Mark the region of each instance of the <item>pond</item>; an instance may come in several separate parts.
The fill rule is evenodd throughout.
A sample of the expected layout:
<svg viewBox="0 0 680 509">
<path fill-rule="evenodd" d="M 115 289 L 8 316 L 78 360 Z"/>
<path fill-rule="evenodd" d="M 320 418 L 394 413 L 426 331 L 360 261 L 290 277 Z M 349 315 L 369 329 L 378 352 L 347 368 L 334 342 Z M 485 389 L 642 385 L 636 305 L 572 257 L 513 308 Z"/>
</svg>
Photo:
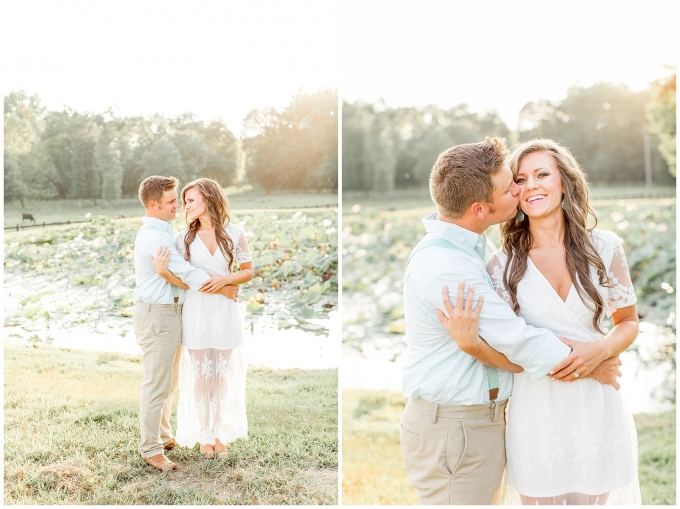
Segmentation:
<svg viewBox="0 0 680 509">
<path fill-rule="evenodd" d="M 107 304 L 115 290 L 99 287 L 71 286 L 64 280 L 54 281 L 45 276 L 36 276 L 20 273 L 11 274 L 5 273 L 4 301 L 5 315 L 4 340 L 15 344 L 32 345 L 49 345 L 55 347 L 114 352 L 136 355 L 141 354 L 132 329 L 132 318 L 118 314 Z M 246 357 L 250 365 L 268 367 L 274 369 L 324 369 L 337 368 L 339 364 L 340 325 L 337 311 L 333 310 L 323 314 L 321 318 L 305 320 L 305 330 L 298 327 L 280 328 L 282 318 L 279 312 L 267 315 L 247 313 L 246 308 L 250 302 L 244 300 L 239 302 L 244 322 Z M 30 299 L 37 294 L 38 298 L 32 308 Z M 36 309 L 32 315 L 27 310 Z"/>
<path fill-rule="evenodd" d="M 276 325 L 271 317 L 246 318 L 244 322 L 244 332 L 246 359 L 249 365 L 266 367 L 274 369 L 328 369 L 337 368 L 339 364 L 339 332 L 338 312 L 330 312 L 328 318 L 309 321 L 330 330 L 329 335 L 317 335 L 298 329 L 277 329 Z M 64 328 L 54 328 L 30 330 L 21 326 L 5 326 L 4 331 L 4 340 L 13 344 L 41 346 L 120 353 L 132 355 L 140 355 L 141 351 L 131 327 L 131 318 L 122 328 L 106 324 L 95 327 L 96 331 L 87 325 L 68 329 Z"/>
<path fill-rule="evenodd" d="M 640 333 L 634 344 L 621 355 L 623 376 L 619 379 L 621 387 L 621 394 L 632 413 L 658 413 L 675 409 L 675 343 L 676 337 L 672 329 L 643 321 L 640 325 Z M 404 335 L 371 334 L 369 339 L 350 341 L 346 333 L 343 345 L 342 374 L 342 388 L 355 388 L 401 392 L 401 369 L 406 357 L 406 344 Z"/>
</svg>

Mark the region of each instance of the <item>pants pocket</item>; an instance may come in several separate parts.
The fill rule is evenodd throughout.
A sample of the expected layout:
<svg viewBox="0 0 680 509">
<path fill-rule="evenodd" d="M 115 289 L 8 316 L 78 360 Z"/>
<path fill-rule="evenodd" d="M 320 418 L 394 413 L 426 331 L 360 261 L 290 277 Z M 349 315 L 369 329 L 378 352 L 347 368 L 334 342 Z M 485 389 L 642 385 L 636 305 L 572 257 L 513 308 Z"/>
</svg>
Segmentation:
<svg viewBox="0 0 680 509">
<path fill-rule="evenodd" d="M 133 314 L 133 327 L 138 344 L 142 345 L 157 337 L 161 328 L 162 318 L 158 313 L 154 314 L 146 312 L 141 312 L 138 314 Z"/>
<path fill-rule="evenodd" d="M 413 417 L 413 411 L 407 407 L 402 415 L 400 423 L 400 435 L 405 436 L 416 438 L 420 437 L 421 433 L 420 428 L 417 421 Z"/>
<path fill-rule="evenodd" d="M 445 466 L 452 477 L 458 473 L 466 458 L 466 454 L 468 446 L 468 438 L 464 420 L 455 419 L 451 419 L 449 423 L 446 443 L 445 462 Z"/>
</svg>

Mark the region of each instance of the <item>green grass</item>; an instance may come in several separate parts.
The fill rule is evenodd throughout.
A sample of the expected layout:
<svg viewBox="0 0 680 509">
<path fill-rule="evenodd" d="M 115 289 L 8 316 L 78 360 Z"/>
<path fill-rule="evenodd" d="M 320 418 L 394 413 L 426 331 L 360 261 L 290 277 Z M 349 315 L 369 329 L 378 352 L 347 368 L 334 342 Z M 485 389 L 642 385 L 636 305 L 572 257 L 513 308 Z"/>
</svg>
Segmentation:
<svg viewBox="0 0 680 509">
<path fill-rule="evenodd" d="M 69 221 L 84 221 L 89 212 L 93 218 L 102 215 L 108 218 L 122 215 L 126 217 L 140 217 L 144 215 L 144 210 L 138 198 L 125 198 L 116 200 L 97 200 L 96 207 L 89 199 L 75 200 L 53 200 L 49 201 L 25 200 L 25 206 L 23 210 L 19 201 L 15 201 L 5 204 L 4 228 L 18 225 L 29 226 L 32 222 L 22 220 L 22 210 L 27 212 L 32 214 L 37 223 L 59 223 Z M 337 193 L 320 193 L 268 194 L 257 192 L 248 192 L 233 194 L 227 191 L 231 211 L 252 211 L 264 209 L 335 208 L 338 204 L 338 198 Z"/>
<path fill-rule="evenodd" d="M 407 479 L 399 442 L 399 423 L 405 400 L 403 394 L 357 390 L 343 390 L 343 407 L 342 411 L 343 427 L 343 454 L 342 483 L 343 505 L 407 505 L 420 504 L 415 492 Z"/>
<path fill-rule="evenodd" d="M 167 455 L 178 464 L 178 471 L 161 473 L 144 464 L 137 451 L 139 436 L 138 410 L 142 371 L 139 357 L 105 353 L 18 347 L 5 345 L 4 504 L 123 504 L 127 505 L 184 504 L 200 505 L 207 504 L 303 504 L 316 505 L 337 503 L 337 370 L 314 371 L 250 369 L 247 381 L 248 440 L 241 439 L 231 444 L 229 459 L 223 462 L 201 460 L 197 446 L 193 449 L 178 448 Z"/>
<path fill-rule="evenodd" d="M 419 504 L 416 494 L 407 479 L 399 442 L 399 423 L 405 400 L 403 394 L 360 390 L 343 390 L 343 461 L 342 482 L 343 504 L 351 505 L 362 504 L 373 504 L 408 505 Z M 668 412 L 658 415 L 642 414 L 635 416 L 639 448 L 639 477 L 643 504 L 674 505 L 676 500 L 675 490 L 676 482 L 676 437 L 675 412 Z"/>
<path fill-rule="evenodd" d="M 675 505 L 676 501 L 676 417 L 675 412 L 668 412 L 657 415 L 647 414 L 634 415 L 638 436 L 639 477 L 641 486 L 642 498 L 642 503 L 646 505 Z"/>
</svg>

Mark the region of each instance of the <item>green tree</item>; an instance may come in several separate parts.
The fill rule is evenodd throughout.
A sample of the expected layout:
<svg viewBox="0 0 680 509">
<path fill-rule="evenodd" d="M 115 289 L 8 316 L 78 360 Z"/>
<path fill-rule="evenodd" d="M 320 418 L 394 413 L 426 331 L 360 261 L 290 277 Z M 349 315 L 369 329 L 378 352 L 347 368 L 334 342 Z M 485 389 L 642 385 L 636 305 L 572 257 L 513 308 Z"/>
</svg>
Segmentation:
<svg viewBox="0 0 680 509">
<path fill-rule="evenodd" d="M 671 175 L 676 176 L 676 73 L 674 72 L 670 77 L 658 80 L 653 83 L 652 97 L 647 106 L 646 110 L 647 118 L 650 123 L 650 131 L 659 138 L 658 149 L 666 162 Z"/>
<path fill-rule="evenodd" d="M 94 152 L 94 158 L 96 163 L 97 171 L 101 176 L 102 181 L 101 188 L 101 197 L 108 200 L 121 198 L 122 192 L 122 188 L 123 168 L 120 162 L 115 135 L 115 126 L 111 123 L 104 125 L 97 139 Z"/>
<path fill-rule="evenodd" d="M 338 128 L 337 111 L 337 90 L 323 90 L 313 94 L 307 94 L 300 92 L 292 97 L 289 106 L 280 112 L 272 108 L 251 111 L 244 120 L 243 147 L 245 154 L 245 168 L 246 176 L 251 182 L 258 183 L 267 193 L 277 189 L 286 190 L 330 190 L 337 189 L 338 156 L 337 139 Z"/>
<path fill-rule="evenodd" d="M 21 177 L 21 174 L 17 160 L 6 148 L 4 151 L 4 200 L 6 204 L 14 200 L 19 200 L 23 209 L 25 207 L 24 202 L 27 192 L 26 186 Z"/>
<path fill-rule="evenodd" d="M 588 174 L 590 181 L 603 183 L 630 182 L 642 183 L 645 179 L 642 128 L 646 120 L 645 106 L 649 99 L 649 92 L 633 92 L 624 84 L 598 83 L 590 87 L 574 86 L 568 89 L 566 98 L 560 101 L 538 101 L 528 104 L 521 110 L 519 121 L 520 128 L 519 139 L 523 141 L 536 137 L 552 138 L 558 143 L 569 148 Z M 655 147 L 652 154 L 654 181 L 668 183 L 672 182 L 668 174 L 667 165 Z"/>
<path fill-rule="evenodd" d="M 438 106 L 390 108 L 380 99 L 371 105 L 361 101 L 343 104 L 343 190 L 369 190 L 388 191 L 396 188 L 427 187 L 432 166 L 440 153 L 451 146 L 483 140 L 487 136 L 510 137 L 510 131 L 495 111 L 476 113 L 470 112 L 468 106 L 463 104 L 446 110 Z"/>
<path fill-rule="evenodd" d="M 156 175 L 173 176 L 179 179 L 182 184 L 187 182 L 184 166 L 180 151 L 169 139 L 163 138 L 159 138 L 145 151 L 141 159 L 141 165 L 143 169 L 143 174 L 141 179 L 137 185 L 145 178 L 152 175 Z"/>
</svg>

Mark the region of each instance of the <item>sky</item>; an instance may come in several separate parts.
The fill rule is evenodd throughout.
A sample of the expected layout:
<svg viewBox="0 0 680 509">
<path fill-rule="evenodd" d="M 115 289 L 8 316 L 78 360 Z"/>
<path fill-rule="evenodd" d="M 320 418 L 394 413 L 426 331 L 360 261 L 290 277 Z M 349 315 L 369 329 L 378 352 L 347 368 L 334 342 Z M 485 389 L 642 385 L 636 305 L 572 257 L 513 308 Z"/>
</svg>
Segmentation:
<svg viewBox="0 0 680 509">
<path fill-rule="evenodd" d="M 30 94 L 36 93 L 48 108 L 61 110 L 65 105 L 80 111 L 102 112 L 114 106 L 121 116 L 161 114 L 174 116 L 193 111 L 202 121 L 221 118 L 233 133 L 240 134 L 242 120 L 249 111 L 267 106 L 283 109 L 298 90 L 312 92 L 338 86 L 338 3 L 334 1 L 299 0 L 263 1 L 194 0 L 181 2 L 170 0 L 4 0 L 0 6 L 0 42 L 2 49 L 2 95 L 14 90 L 24 90 Z"/>
<path fill-rule="evenodd" d="M 529 100 L 565 98 L 567 89 L 577 82 L 586 87 L 598 81 L 624 82 L 637 91 L 667 73 L 662 65 L 677 63 L 678 2 L 653 0 L 620 1 L 608 0 L 539 0 L 470 1 L 460 0 L 186 0 L 5 0 L 0 4 L 1 84 L 3 95 L 15 89 L 38 94 L 47 108 L 100 112 L 114 106 L 120 116 L 162 114 L 174 116 L 193 111 L 201 120 L 222 119 L 237 136 L 247 112 L 267 106 L 283 109 L 296 91 L 314 92 L 323 88 L 339 88 L 341 96 L 350 101 L 383 99 L 392 106 L 437 104 L 445 108 L 466 102 L 474 112 L 496 109 L 511 130 L 517 127 L 517 113 Z"/>
<path fill-rule="evenodd" d="M 531 1 L 417 1 L 347 0 L 343 4 L 342 68 L 340 86 L 341 96 L 350 101 L 362 99 L 372 102 L 382 97 L 389 106 L 404 106 L 436 104 L 446 108 L 466 102 L 474 112 L 496 109 L 509 128 L 516 129 L 518 113 L 527 102 L 540 99 L 559 100 L 564 98 L 569 87 L 577 83 L 587 87 L 599 81 L 623 82 L 635 90 L 641 90 L 656 78 L 667 75 L 664 64 L 677 64 L 678 2 L 653 0 L 635 1 L 571 0 L 567 2 L 551 0 Z"/>
</svg>

